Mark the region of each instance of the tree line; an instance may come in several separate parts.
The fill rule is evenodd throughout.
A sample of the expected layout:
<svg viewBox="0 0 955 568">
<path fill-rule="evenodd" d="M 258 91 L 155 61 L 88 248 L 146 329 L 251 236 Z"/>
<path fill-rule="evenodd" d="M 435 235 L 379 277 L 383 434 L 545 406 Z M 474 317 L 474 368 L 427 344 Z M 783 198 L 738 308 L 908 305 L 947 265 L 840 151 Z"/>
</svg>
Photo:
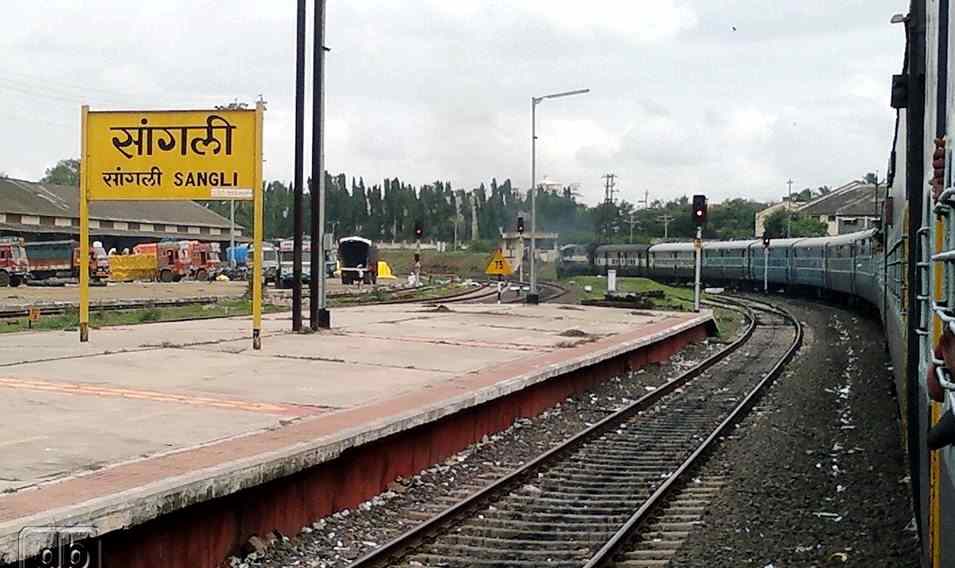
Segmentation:
<svg viewBox="0 0 955 568">
<path fill-rule="evenodd" d="M 526 230 L 530 231 L 530 192 L 514 187 L 510 179 L 492 179 L 469 190 L 454 189 L 450 181 L 437 180 L 418 187 L 393 177 L 369 185 L 363 178 L 325 172 L 326 227 L 336 238 L 357 235 L 378 241 L 413 241 L 415 224 L 422 225 L 425 240 L 467 243 L 488 247 L 494 246 L 501 232 L 515 232 L 518 216 L 523 216 Z M 556 189 L 537 189 L 537 231 L 559 233 L 561 242 L 649 243 L 662 238 L 687 239 L 695 237 L 695 226 L 691 217 L 689 196 L 652 201 L 639 206 L 624 199 L 591 206 L 581 203 L 575 186 Z M 767 204 L 743 198 L 735 198 L 709 206 L 708 221 L 704 228 L 704 238 L 727 240 L 754 238 L 755 217 Z M 272 181 L 264 184 L 264 222 L 266 239 L 289 238 L 293 232 L 294 193 L 291 183 Z M 78 184 L 78 160 L 62 160 L 46 171 L 43 182 L 70 185 Z M 794 215 L 793 236 L 812 236 L 824 234 L 826 225 Z M 252 202 L 235 202 L 236 223 L 248 232 L 252 225 Z M 228 218 L 230 214 L 229 201 L 206 201 L 203 205 Z M 311 179 L 304 190 L 304 228 L 310 227 Z M 772 231 L 785 230 L 785 211 L 771 216 L 767 225 Z M 828 186 L 816 190 L 806 189 L 794 195 L 794 199 L 803 200 L 828 192 Z"/>
</svg>

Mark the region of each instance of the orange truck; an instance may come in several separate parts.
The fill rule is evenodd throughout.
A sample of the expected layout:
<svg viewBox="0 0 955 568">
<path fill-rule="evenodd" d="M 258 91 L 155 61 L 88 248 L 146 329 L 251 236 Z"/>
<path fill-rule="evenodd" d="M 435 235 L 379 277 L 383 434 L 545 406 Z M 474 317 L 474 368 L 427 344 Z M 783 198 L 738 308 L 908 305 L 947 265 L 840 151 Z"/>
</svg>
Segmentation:
<svg viewBox="0 0 955 568">
<path fill-rule="evenodd" d="M 201 281 L 211 280 L 218 275 L 221 266 L 220 255 L 220 248 L 218 243 L 204 243 L 196 241 L 163 241 L 165 242 L 141 244 L 134 247 L 134 254 L 150 255 L 156 257 L 156 273 L 158 281 L 167 282 L 172 282 L 190 278 Z"/>
<path fill-rule="evenodd" d="M 0 238 L 0 287 L 4 287 L 11 286 L 15 287 L 26 281 L 30 277 L 29 270 L 29 265 L 23 239 L 18 238 Z"/>
<path fill-rule="evenodd" d="M 53 278 L 78 278 L 80 262 L 80 243 L 72 240 L 60 240 L 58 241 L 41 241 L 29 242 L 25 244 L 26 257 L 29 263 L 30 279 L 38 281 Z M 100 241 L 94 241 L 90 248 L 90 257 L 89 272 L 91 279 L 106 279 L 109 275 L 109 265 L 106 252 Z"/>
</svg>

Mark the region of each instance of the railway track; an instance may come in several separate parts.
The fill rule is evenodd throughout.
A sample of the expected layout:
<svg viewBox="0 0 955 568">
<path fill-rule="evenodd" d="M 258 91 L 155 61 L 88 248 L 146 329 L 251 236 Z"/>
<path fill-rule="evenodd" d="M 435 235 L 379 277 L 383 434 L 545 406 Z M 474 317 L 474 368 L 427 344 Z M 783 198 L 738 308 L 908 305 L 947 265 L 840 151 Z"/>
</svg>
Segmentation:
<svg viewBox="0 0 955 568">
<path fill-rule="evenodd" d="M 776 377 L 801 344 L 801 325 L 785 311 L 751 302 L 726 300 L 722 303 L 746 314 L 750 322 L 742 336 L 728 347 L 654 391 L 481 490 L 353 563 L 352 568 L 391 566 L 526 566 L 595 567 L 613 565 L 640 567 L 663 566 L 690 529 L 703 499 L 718 489 L 721 479 L 706 480 L 696 484 L 686 481 L 721 435 L 746 413 L 766 386 Z"/>
<path fill-rule="evenodd" d="M 232 299 L 215 296 L 172 299 L 152 299 L 115 301 L 90 304 L 91 312 L 106 311 L 127 311 L 150 308 L 163 308 L 213 304 L 225 299 Z M 478 287 L 430 298 L 397 298 L 388 300 L 363 302 L 363 305 L 382 305 L 428 303 L 454 303 L 496 301 L 496 287 L 493 283 L 483 282 Z M 566 298 L 570 291 L 555 283 L 540 283 L 543 301 L 558 301 L 562 298 Z M 70 303 L 33 306 L 42 316 L 61 315 L 78 309 L 78 304 Z M 0 320 L 27 317 L 30 313 L 30 307 L 0 307 Z M 187 321 L 195 319 L 207 319 L 224 316 L 199 316 L 178 319 L 174 321 Z M 413 288 L 400 288 L 394 291 L 399 294 L 414 290 Z M 523 301 L 522 296 L 507 301 L 511 303 Z"/>
</svg>

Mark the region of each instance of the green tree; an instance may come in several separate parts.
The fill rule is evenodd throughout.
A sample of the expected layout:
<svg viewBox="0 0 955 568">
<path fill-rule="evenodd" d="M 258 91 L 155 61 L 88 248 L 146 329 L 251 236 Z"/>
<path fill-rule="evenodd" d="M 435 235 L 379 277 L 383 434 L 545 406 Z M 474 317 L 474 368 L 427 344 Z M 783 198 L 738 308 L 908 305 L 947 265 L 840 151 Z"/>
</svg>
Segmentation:
<svg viewBox="0 0 955 568">
<path fill-rule="evenodd" d="M 878 177 L 876 173 L 872 172 L 867 172 L 862 180 L 867 184 L 871 185 L 875 185 L 878 181 Z"/>
<path fill-rule="evenodd" d="M 767 205 L 741 198 L 734 198 L 709 207 L 708 216 L 708 222 L 704 230 L 704 237 L 725 240 L 752 238 L 755 230 L 755 214 L 765 208 Z"/>
<path fill-rule="evenodd" d="M 827 233 L 827 225 L 811 217 L 802 215 L 797 212 L 792 212 L 791 235 L 793 238 L 800 237 L 808 237 L 825 236 Z M 765 230 L 767 235 L 771 238 L 785 238 L 787 234 L 787 210 L 781 209 L 770 214 L 765 223 Z"/>
<path fill-rule="evenodd" d="M 79 187 L 79 177 L 80 163 L 78 159 L 70 159 L 59 160 L 56 165 L 51 168 L 46 169 L 45 174 L 41 180 L 42 183 L 71 186 Z"/>
</svg>

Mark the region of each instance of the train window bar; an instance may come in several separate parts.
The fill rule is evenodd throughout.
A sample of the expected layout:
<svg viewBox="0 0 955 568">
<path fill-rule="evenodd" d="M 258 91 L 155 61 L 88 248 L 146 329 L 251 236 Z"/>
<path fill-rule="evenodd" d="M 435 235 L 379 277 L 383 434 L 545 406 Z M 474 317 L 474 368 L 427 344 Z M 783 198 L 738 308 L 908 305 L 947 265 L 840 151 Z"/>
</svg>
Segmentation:
<svg viewBox="0 0 955 568">
<path fill-rule="evenodd" d="M 933 363 L 935 363 L 935 372 L 941 387 L 947 391 L 955 391 L 955 382 L 949 380 L 951 373 L 944 365 L 944 361 L 939 361 L 933 357 Z"/>
<path fill-rule="evenodd" d="M 955 207 L 955 187 L 948 187 L 941 193 L 937 199 L 937 203 L 934 208 L 934 212 L 937 214 L 948 214 L 952 208 Z"/>
</svg>

